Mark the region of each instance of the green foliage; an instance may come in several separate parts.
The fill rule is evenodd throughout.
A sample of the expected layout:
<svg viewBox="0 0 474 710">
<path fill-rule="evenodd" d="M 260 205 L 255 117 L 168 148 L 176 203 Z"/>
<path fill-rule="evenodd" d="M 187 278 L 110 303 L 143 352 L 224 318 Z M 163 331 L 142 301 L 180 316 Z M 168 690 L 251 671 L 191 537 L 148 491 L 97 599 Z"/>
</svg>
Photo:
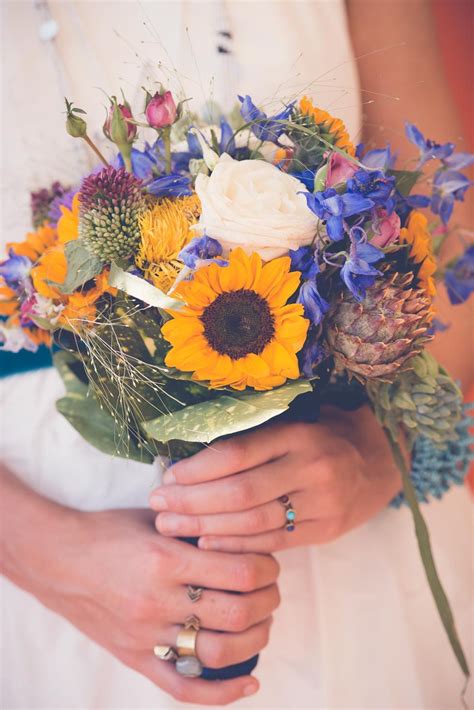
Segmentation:
<svg viewBox="0 0 474 710">
<path fill-rule="evenodd" d="M 67 262 L 67 275 L 64 283 L 59 284 L 48 282 L 64 294 L 71 294 L 77 289 L 82 286 L 91 279 L 101 273 L 104 265 L 100 259 L 89 251 L 82 240 L 78 239 L 66 243 L 65 248 L 65 254 Z"/>
<path fill-rule="evenodd" d="M 270 391 L 249 394 L 233 393 L 223 394 L 214 399 L 201 402 L 170 414 L 161 416 L 145 423 L 144 429 L 151 438 L 164 442 L 178 439 L 182 441 L 209 443 L 215 439 L 258 426 L 286 411 L 290 403 L 300 394 L 312 391 L 311 383 L 299 380 Z"/>
<path fill-rule="evenodd" d="M 420 177 L 422 173 L 419 171 L 391 170 L 388 170 L 387 174 L 396 178 L 395 184 L 399 192 L 404 196 L 408 196 L 416 183 Z"/>
</svg>

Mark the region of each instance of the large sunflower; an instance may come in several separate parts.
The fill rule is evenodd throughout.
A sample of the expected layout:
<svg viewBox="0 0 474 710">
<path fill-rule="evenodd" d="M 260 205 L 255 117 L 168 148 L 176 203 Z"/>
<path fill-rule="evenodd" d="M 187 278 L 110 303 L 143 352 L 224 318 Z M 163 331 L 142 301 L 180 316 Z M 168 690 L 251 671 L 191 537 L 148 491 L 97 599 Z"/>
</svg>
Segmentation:
<svg viewBox="0 0 474 710">
<path fill-rule="evenodd" d="M 186 305 L 179 311 L 172 312 L 173 318 L 162 326 L 163 336 L 173 345 L 166 358 L 166 365 L 191 373 L 196 380 L 209 381 L 211 388 L 229 386 L 238 390 L 250 387 L 260 390 L 271 389 L 283 384 L 288 379 L 297 379 L 300 375 L 296 353 L 303 347 L 309 323 L 303 316 L 303 307 L 299 304 L 286 304 L 300 283 L 300 272 L 290 272 L 290 257 L 281 257 L 265 264 L 256 252 L 249 258 L 240 247 L 230 253 L 228 267 L 213 263 L 198 270 L 191 281 L 181 281 L 173 292 L 174 296 L 182 299 Z"/>
<path fill-rule="evenodd" d="M 328 133 L 332 138 L 332 142 L 338 147 L 346 152 L 350 155 L 355 155 L 355 148 L 350 138 L 345 125 L 342 119 L 334 117 L 325 110 L 315 107 L 310 99 L 305 96 L 300 101 L 299 108 L 302 114 L 312 117 L 316 125 L 320 127 L 323 131 Z"/>
<path fill-rule="evenodd" d="M 407 227 L 401 229 L 399 239 L 400 243 L 409 245 L 409 253 L 411 258 L 417 265 L 417 278 L 421 286 L 427 295 L 433 298 L 436 293 L 436 287 L 434 279 L 434 275 L 436 271 L 436 261 L 433 254 L 432 245 L 432 237 L 429 231 L 427 218 L 421 211 L 415 210 L 409 215 Z"/>
</svg>

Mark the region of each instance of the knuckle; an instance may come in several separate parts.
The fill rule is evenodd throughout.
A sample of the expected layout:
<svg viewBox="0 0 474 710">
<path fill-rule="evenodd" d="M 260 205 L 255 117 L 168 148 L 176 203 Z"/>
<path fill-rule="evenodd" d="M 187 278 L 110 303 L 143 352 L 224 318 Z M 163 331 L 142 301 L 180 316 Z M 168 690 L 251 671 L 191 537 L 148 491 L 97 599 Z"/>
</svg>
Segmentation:
<svg viewBox="0 0 474 710">
<path fill-rule="evenodd" d="M 251 507 L 254 503 L 255 499 L 255 495 L 254 484 L 248 479 L 244 479 L 235 484 L 235 488 L 233 492 L 233 500 L 236 505 L 244 509 Z"/>
<path fill-rule="evenodd" d="M 228 609 L 228 617 L 227 619 L 229 630 L 235 632 L 240 632 L 246 630 L 251 624 L 251 615 L 249 607 L 243 600 L 234 600 Z"/>
<path fill-rule="evenodd" d="M 333 482 L 335 469 L 333 456 L 328 455 L 324 455 L 314 463 L 317 478 L 320 484 L 324 486 L 329 486 Z"/>
<path fill-rule="evenodd" d="M 257 565 L 253 557 L 248 556 L 243 558 L 236 563 L 235 577 L 238 587 L 241 591 L 252 591 L 257 588 L 259 576 Z"/>
<path fill-rule="evenodd" d="M 226 441 L 225 455 L 228 460 L 230 465 L 237 470 L 244 468 L 247 457 L 247 446 L 243 437 L 236 437 Z"/>
</svg>

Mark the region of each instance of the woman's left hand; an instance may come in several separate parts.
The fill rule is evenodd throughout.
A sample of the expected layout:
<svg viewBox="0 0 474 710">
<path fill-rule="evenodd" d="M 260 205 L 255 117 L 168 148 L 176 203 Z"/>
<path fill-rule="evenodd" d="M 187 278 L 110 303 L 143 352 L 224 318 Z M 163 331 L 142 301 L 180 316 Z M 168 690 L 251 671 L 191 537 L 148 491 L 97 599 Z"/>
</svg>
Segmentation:
<svg viewBox="0 0 474 710">
<path fill-rule="evenodd" d="M 156 527 L 161 534 L 176 537 L 199 537 L 199 546 L 207 550 L 269 552 L 295 546 L 326 543 L 364 523 L 385 507 L 401 488 L 400 476 L 394 463 L 385 435 L 370 409 L 366 406 L 354 412 L 344 412 L 331 408 L 325 409 L 319 423 L 277 423 L 215 443 L 194 456 L 175 464 L 165 473 L 162 486 L 153 492 L 150 499 L 151 507 L 158 512 Z M 296 514 L 295 531 L 287 531 L 285 506 L 278 499 L 284 495 L 288 497 Z"/>
</svg>

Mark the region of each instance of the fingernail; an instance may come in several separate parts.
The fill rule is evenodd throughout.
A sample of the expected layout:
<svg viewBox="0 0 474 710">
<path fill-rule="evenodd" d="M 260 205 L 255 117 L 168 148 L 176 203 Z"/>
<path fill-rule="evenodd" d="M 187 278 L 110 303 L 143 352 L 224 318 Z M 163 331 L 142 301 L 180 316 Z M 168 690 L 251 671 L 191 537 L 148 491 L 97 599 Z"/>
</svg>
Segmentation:
<svg viewBox="0 0 474 710">
<path fill-rule="evenodd" d="M 172 484 L 176 482 L 176 479 L 171 469 L 169 469 L 164 473 L 163 478 L 163 483 L 166 484 Z"/>
<path fill-rule="evenodd" d="M 179 532 L 179 524 L 176 516 L 168 514 L 163 514 L 158 517 L 158 524 L 160 531 L 173 534 Z"/>
<path fill-rule="evenodd" d="M 248 696 L 252 695 L 256 693 L 258 689 L 258 684 L 256 683 L 253 683 L 246 685 L 243 692 L 244 696 Z"/>
<path fill-rule="evenodd" d="M 150 499 L 150 503 L 152 508 L 158 510 L 166 510 L 168 507 L 167 500 L 162 496 L 153 494 Z"/>
</svg>

